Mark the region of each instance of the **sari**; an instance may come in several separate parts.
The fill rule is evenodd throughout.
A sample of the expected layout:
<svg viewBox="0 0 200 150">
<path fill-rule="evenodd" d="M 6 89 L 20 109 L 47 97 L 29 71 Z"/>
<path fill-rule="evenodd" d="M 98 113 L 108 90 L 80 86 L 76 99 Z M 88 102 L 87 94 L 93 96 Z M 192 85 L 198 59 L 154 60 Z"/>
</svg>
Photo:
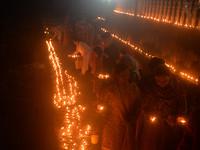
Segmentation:
<svg viewBox="0 0 200 150">
<path fill-rule="evenodd" d="M 100 100 L 102 100 L 107 106 L 107 111 L 106 116 L 104 121 L 102 137 L 102 150 L 132 150 L 136 145 L 133 144 L 135 140 L 133 127 L 132 125 L 136 119 L 137 118 L 133 116 L 137 116 L 140 106 L 139 108 L 140 100 L 139 102 L 140 94 L 139 90 L 137 87 L 134 83 L 130 83 L 128 82 L 125 84 L 121 86 L 115 81 L 113 83 L 104 89 L 101 95 Z"/>
<path fill-rule="evenodd" d="M 143 94 L 142 101 L 144 103 L 138 121 L 136 134 L 138 141 L 139 139 L 140 150 L 174 150 L 177 148 L 179 141 L 179 134 L 178 127 L 177 118 L 185 114 L 187 111 L 186 94 L 183 88 L 178 81 L 174 81 L 170 80 L 170 87 L 166 90 L 161 89 L 157 84 L 154 79 L 147 87 Z M 149 115 L 156 117 L 155 121 L 151 122 L 149 118 Z"/>
</svg>

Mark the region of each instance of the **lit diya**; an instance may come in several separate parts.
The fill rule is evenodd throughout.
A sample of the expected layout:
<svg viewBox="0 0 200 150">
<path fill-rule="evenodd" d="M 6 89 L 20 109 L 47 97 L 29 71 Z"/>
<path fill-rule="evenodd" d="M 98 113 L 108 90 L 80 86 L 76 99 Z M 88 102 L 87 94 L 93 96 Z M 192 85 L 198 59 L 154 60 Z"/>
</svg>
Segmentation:
<svg viewBox="0 0 200 150">
<path fill-rule="evenodd" d="M 178 123 L 185 124 L 186 122 L 184 118 L 182 117 L 178 117 Z"/>
<path fill-rule="evenodd" d="M 106 79 L 110 78 L 110 75 L 108 74 L 103 75 L 105 74 L 99 74 L 98 78 L 101 79 Z"/>
<path fill-rule="evenodd" d="M 150 119 L 152 123 L 155 121 L 156 117 L 152 116 L 150 116 Z"/>
<path fill-rule="evenodd" d="M 74 58 L 78 58 L 82 56 L 78 55 L 68 55 L 68 57 Z"/>
</svg>

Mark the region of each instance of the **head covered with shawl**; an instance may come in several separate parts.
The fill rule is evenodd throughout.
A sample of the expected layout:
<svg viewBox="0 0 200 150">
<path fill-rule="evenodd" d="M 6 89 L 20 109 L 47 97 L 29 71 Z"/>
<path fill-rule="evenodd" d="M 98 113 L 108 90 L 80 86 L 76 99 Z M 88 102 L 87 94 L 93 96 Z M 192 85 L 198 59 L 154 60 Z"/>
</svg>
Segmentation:
<svg viewBox="0 0 200 150">
<path fill-rule="evenodd" d="M 138 75 L 139 79 L 141 75 L 140 76 L 139 68 L 139 64 L 138 63 L 132 56 L 128 55 L 124 55 L 121 60 L 121 62 L 122 62 L 126 65 L 130 72 L 134 72 Z"/>
<path fill-rule="evenodd" d="M 168 67 L 164 65 L 161 65 L 156 68 L 155 73 L 155 80 L 151 82 L 144 93 L 144 97 L 147 101 L 143 109 L 149 111 L 149 113 L 156 112 L 157 116 L 162 123 L 167 122 L 172 128 L 176 123 L 176 118 L 181 115 L 183 115 L 186 111 L 186 96 L 185 91 L 182 86 L 178 81 L 178 80 L 174 78 L 173 81 L 171 78 L 170 71 Z"/>
</svg>

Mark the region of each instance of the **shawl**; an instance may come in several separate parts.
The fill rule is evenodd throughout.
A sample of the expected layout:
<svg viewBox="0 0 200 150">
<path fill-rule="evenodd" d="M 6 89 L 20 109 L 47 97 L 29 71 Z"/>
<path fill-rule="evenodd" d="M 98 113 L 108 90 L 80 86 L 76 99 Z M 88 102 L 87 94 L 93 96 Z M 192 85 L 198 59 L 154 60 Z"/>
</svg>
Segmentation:
<svg viewBox="0 0 200 150">
<path fill-rule="evenodd" d="M 160 122 L 162 123 L 166 122 L 168 124 L 172 127 L 176 125 L 176 118 L 186 113 L 187 111 L 186 94 L 183 88 L 180 83 L 176 80 L 173 80 L 173 82 L 170 78 L 170 87 L 166 90 L 164 90 L 158 86 L 155 80 L 152 81 L 149 85 L 144 92 L 143 96 L 143 100 L 144 104 L 142 109 L 145 116 L 153 115 L 157 116 Z"/>
<path fill-rule="evenodd" d="M 125 115 L 130 113 L 135 112 L 137 113 L 138 109 L 140 93 L 139 90 L 135 84 L 127 82 L 127 83 L 121 86 L 115 81 L 112 84 L 105 89 L 103 91 L 101 97 L 102 100 L 109 105 L 109 99 L 113 104 L 113 99 L 120 118 L 126 129 L 125 136 L 123 140 L 123 145 L 122 150 L 131 150 L 133 146 L 133 142 L 132 141 L 134 137 L 131 125 L 131 122 L 127 121 L 125 117 Z"/>
<path fill-rule="evenodd" d="M 132 56 L 128 55 L 124 55 L 122 58 L 123 63 L 126 65 L 130 72 L 130 73 L 135 72 L 137 74 L 138 78 L 138 80 L 139 80 L 141 76 L 139 70 L 139 64 L 138 63 Z"/>
</svg>

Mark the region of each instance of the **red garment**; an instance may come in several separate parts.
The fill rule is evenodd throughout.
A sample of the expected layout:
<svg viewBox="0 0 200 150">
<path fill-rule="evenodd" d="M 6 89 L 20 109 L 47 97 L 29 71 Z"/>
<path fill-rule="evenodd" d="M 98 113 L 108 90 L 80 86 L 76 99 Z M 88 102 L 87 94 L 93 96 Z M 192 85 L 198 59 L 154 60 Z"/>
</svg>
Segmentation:
<svg viewBox="0 0 200 150">
<path fill-rule="evenodd" d="M 94 51 L 92 50 L 90 58 L 90 65 L 92 69 L 91 68 L 91 73 L 94 74 L 96 69 L 96 66 L 95 61 L 97 57 L 96 56 Z M 100 46 L 102 48 L 102 52 L 103 52 L 105 47 L 102 43 L 102 40 L 97 39 L 95 43 L 93 44 L 93 48 L 98 47 L 96 46 Z"/>
<path fill-rule="evenodd" d="M 188 119 L 185 131 L 183 138 L 178 147 L 177 150 L 200 150 L 200 118 L 199 120 L 200 112 L 200 106 L 196 108 L 191 114 Z"/>
</svg>

